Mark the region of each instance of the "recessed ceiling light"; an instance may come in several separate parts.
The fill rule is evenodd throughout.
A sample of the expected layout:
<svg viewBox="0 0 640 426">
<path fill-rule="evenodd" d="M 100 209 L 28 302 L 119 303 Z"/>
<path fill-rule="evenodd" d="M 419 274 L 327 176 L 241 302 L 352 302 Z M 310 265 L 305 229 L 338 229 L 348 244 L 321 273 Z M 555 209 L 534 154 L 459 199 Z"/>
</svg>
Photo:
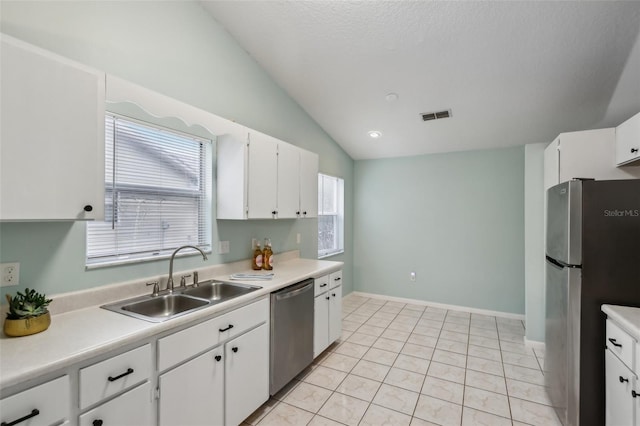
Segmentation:
<svg viewBox="0 0 640 426">
<path fill-rule="evenodd" d="M 377 131 L 369 131 L 368 133 L 370 137 L 376 139 L 381 137 L 382 136 L 381 132 Z"/>
<path fill-rule="evenodd" d="M 399 95 L 395 93 L 390 93 L 385 96 L 385 100 L 389 102 L 393 102 L 398 100 L 399 99 Z"/>
</svg>

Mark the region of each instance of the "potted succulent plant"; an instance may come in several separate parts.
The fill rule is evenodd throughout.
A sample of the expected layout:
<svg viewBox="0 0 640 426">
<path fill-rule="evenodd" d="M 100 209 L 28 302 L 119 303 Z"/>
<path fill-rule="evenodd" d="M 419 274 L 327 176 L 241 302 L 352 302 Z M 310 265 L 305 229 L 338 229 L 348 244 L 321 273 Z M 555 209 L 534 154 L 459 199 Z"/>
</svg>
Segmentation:
<svg viewBox="0 0 640 426">
<path fill-rule="evenodd" d="M 51 322 L 50 314 L 47 308 L 49 304 L 52 300 L 32 289 L 26 288 L 24 294 L 18 291 L 15 297 L 5 295 L 9 304 L 9 309 L 4 324 L 4 332 L 8 337 L 23 336 L 38 333 L 47 329 Z"/>
</svg>

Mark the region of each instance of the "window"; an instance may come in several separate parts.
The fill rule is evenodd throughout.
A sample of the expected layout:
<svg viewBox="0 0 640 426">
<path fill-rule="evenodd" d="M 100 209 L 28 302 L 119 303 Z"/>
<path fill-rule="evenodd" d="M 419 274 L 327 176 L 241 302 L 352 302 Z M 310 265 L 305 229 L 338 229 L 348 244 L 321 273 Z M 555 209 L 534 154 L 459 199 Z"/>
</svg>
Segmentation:
<svg viewBox="0 0 640 426">
<path fill-rule="evenodd" d="M 319 174 L 318 185 L 318 257 L 327 257 L 344 251 L 344 180 L 340 178 Z"/>
<path fill-rule="evenodd" d="M 116 115 L 107 115 L 105 121 L 105 221 L 87 222 L 87 266 L 111 264 L 168 257 L 176 248 L 187 244 L 197 246 L 206 251 L 211 251 L 211 199 L 210 186 L 212 169 L 211 150 L 211 141 L 195 137 Z"/>
</svg>

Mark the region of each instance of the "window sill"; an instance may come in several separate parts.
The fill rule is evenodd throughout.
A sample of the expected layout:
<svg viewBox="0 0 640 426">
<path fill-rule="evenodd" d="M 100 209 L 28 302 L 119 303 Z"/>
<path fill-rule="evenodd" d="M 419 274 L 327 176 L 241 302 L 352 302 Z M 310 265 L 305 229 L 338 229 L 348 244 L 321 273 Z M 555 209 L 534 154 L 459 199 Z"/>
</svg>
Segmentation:
<svg viewBox="0 0 640 426">
<path fill-rule="evenodd" d="M 344 253 L 344 250 L 340 250 L 340 251 L 333 252 L 321 255 L 318 256 L 318 259 L 324 259 Z"/>
<path fill-rule="evenodd" d="M 139 257 L 134 257 L 126 259 L 121 259 L 97 263 L 85 263 L 85 270 L 90 270 L 110 267 L 156 261 L 169 259 L 173 253 L 169 252 L 153 256 Z M 188 252 L 180 252 L 174 257 L 179 258 L 188 256 L 201 255 L 195 251 L 190 251 Z M 212 249 L 202 249 L 208 255 L 212 254 Z"/>
</svg>

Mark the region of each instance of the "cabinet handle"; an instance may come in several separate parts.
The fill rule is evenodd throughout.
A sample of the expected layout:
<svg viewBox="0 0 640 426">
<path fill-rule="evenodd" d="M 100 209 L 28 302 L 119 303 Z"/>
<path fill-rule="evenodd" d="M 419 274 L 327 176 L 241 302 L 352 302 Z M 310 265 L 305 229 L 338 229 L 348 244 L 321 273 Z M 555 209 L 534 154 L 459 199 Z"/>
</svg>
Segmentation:
<svg viewBox="0 0 640 426">
<path fill-rule="evenodd" d="M 320 288 L 328 286 L 327 285 L 327 283 L 323 283 L 325 284 L 322 284 L 319 286 Z"/>
<path fill-rule="evenodd" d="M 238 351 L 238 347 L 232 347 L 232 351 L 235 353 L 239 352 Z"/>
<path fill-rule="evenodd" d="M 128 375 L 132 374 L 135 371 L 131 368 L 128 368 L 127 371 L 115 377 L 108 376 L 108 380 L 111 382 L 115 381 L 119 379 Z"/>
<path fill-rule="evenodd" d="M 102 426 L 103 424 L 103 420 L 101 419 L 97 419 L 92 422 L 92 425 L 95 426 Z"/>
<path fill-rule="evenodd" d="M 219 329 L 219 332 L 224 332 L 229 330 L 233 328 L 233 325 L 231 324 L 229 324 L 229 326 L 223 329 Z"/>
<path fill-rule="evenodd" d="M 631 153 L 636 153 L 638 152 L 638 148 L 631 148 Z"/>
<path fill-rule="evenodd" d="M 222 357 L 221 355 L 217 355 L 213 358 L 215 358 L 215 360 L 219 362 L 220 360 L 221 362 Z"/>
<path fill-rule="evenodd" d="M 341 277 L 338 277 L 334 278 L 334 281 L 340 281 L 341 279 Z"/>
<path fill-rule="evenodd" d="M 615 346 L 618 347 L 622 347 L 622 344 L 617 343 L 616 339 L 612 338 L 607 339 Z"/>
<path fill-rule="evenodd" d="M 30 414 L 27 415 L 23 417 L 8 423 L 3 421 L 0 425 L 1 426 L 13 426 L 36 416 L 40 413 L 38 409 L 33 409 Z"/>
<path fill-rule="evenodd" d="M 640 393 L 639 393 L 634 390 L 632 390 L 631 393 L 632 397 L 635 398 L 639 396 L 640 396 Z"/>
<path fill-rule="evenodd" d="M 630 381 L 626 378 L 621 377 L 623 376 L 619 376 L 619 379 L 620 383 L 628 382 Z"/>
<path fill-rule="evenodd" d="M 92 205 L 85 205 L 83 209 L 87 212 L 91 212 L 93 209 Z"/>
</svg>

